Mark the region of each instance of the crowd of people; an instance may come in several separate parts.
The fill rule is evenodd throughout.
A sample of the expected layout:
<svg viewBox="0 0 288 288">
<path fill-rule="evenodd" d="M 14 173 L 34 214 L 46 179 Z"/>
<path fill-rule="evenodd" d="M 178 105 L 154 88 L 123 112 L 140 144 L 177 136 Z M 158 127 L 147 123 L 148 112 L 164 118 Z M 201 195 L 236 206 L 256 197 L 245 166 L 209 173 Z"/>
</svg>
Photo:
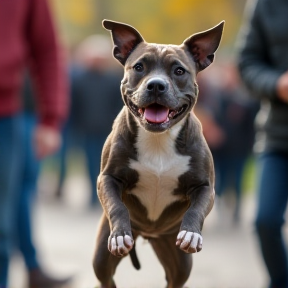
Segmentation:
<svg viewBox="0 0 288 288">
<path fill-rule="evenodd" d="M 253 124 L 255 116 L 259 106 L 259 102 L 250 99 L 239 78 L 235 64 L 230 62 L 226 64 L 215 65 L 206 73 L 198 76 L 199 94 L 197 105 L 195 110 L 197 115 L 202 123 L 203 131 L 205 137 L 213 156 L 216 176 L 216 182 L 215 186 L 217 210 L 225 209 L 224 205 L 227 203 L 233 211 L 232 219 L 235 224 L 239 223 L 241 216 L 241 209 L 242 195 L 244 192 L 244 173 L 248 162 L 253 156 L 253 145 L 255 133 Z M 230 195 L 235 198 L 233 202 L 229 201 Z"/>
<path fill-rule="evenodd" d="M 59 178 L 57 187 L 55 193 L 58 198 L 63 197 L 63 188 L 65 179 L 67 172 L 67 166 L 69 154 L 69 148 L 74 147 L 78 148 L 83 152 L 85 159 L 91 191 L 90 198 L 91 207 L 99 205 L 95 183 L 100 170 L 100 166 L 101 152 L 106 138 L 110 132 L 114 120 L 117 115 L 123 106 L 120 90 L 120 84 L 122 77 L 122 71 L 115 65 L 111 56 L 112 44 L 109 36 L 97 35 L 92 35 L 83 40 L 74 51 L 69 71 L 71 84 L 70 89 L 71 102 L 68 119 L 63 129 L 63 144 L 60 151 L 56 157 L 59 157 Z"/>
<path fill-rule="evenodd" d="M 123 105 L 119 87 L 123 72 L 115 67 L 111 56 L 112 47 L 110 38 L 102 35 L 92 35 L 81 42 L 69 57 L 69 64 L 60 45 L 52 17 L 46 1 L 30 0 L 9 0 L 0 3 L 0 38 L 5 39 L 0 46 L 0 288 L 9 288 L 8 271 L 10 259 L 15 249 L 21 252 L 27 269 L 28 288 L 60 288 L 71 281 L 71 277 L 59 279 L 49 275 L 44 271 L 37 256 L 38 251 L 33 238 L 33 203 L 37 190 L 37 182 L 42 159 L 50 155 L 56 156 L 59 161 L 59 181 L 56 191 L 52 191 L 58 199 L 63 196 L 63 187 L 67 171 L 67 157 L 70 146 L 77 145 L 85 156 L 91 189 L 90 204 L 94 207 L 98 205 L 96 179 L 99 172 L 102 147 L 110 131 L 114 119 Z M 254 0 L 249 2 L 239 38 L 236 60 L 220 64 L 216 62 L 209 70 L 198 77 L 199 95 L 195 111 L 203 126 L 203 132 L 213 156 L 216 174 L 216 197 L 220 200 L 230 191 L 234 191 L 235 199 L 234 214 L 230 216 L 237 224 L 241 219 L 241 206 L 243 190 L 243 177 L 247 160 L 257 153 L 257 175 L 258 207 L 255 218 L 255 224 L 263 257 L 270 279 L 269 288 L 288 288 L 288 264 L 286 254 L 286 244 L 282 235 L 282 227 L 285 222 L 285 213 L 288 196 L 287 185 L 288 155 L 288 34 L 283 27 L 288 27 L 288 2 L 284 0 Z"/>
</svg>

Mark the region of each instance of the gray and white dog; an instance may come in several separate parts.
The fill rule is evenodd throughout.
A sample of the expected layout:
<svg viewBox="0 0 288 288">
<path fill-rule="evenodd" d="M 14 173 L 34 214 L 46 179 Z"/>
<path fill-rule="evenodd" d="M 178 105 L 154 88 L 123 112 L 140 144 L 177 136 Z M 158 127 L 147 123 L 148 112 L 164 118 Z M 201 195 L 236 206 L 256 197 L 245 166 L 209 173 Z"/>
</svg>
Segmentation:
<svg viewBox="0 0 288 288">
<path fill-rule="evenodd" d="M 97 180 L 98 194 L 104 212 L 100 222 L 93 264 L 95 273 L 103 288 L 116 287 L 113 278 L 117 265 L 123 257 L 129 254 L 135 267 L 139 269 L 139 264 L 135 251 L 135 241 L 138 235 L 148 239 L 165 270 L 168 288 L 182 288 L 189 276 L 192 266 L 192 254 L 202 249 L 202 239 L 201 232 L 204 220 L 212 208 L 214 201 L 214 170 L 212 157 L 202 133 L 201 125 L 193 112 L 198 93 L 196 74 L 211 64 L 221 39 L 224 21 L 209 30 L 192 35 L 180 45 L 166 45 L 147 43 L 136 29 L 126 24 L 105 20 L 102 25 L 111 32 L 114 45 L 113 55 L 124 67 L 124 77 L 121 83 L 121 91 L 125 105 L 115 120 L 112 131 L 107 139 L 102 152 L 101 172 Z"/>
</svg>

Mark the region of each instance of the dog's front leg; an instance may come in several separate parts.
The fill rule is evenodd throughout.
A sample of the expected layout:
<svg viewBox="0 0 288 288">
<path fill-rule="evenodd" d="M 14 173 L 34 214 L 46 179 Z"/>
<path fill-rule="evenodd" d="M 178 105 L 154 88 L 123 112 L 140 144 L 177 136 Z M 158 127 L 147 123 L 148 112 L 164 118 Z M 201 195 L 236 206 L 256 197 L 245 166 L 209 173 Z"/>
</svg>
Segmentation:
<svg viewBox="0 0 288 288">
<path fill-rule="evenodd" d="M 110 225 L 110 235 L 108 239 L 108 249 L 114 256 L 121 257 L 126 256 L 132 248 L 134 243 L 131 228 L 129 213 L 126 207 L 122 201 L 122 195 L 123 187 L 122 183 L 113 177 L 109 175 L 100 175 L 98 182 L 98 196 Z"/>
<path fill-rule="evenodd" d="M 205 217 L 207 216 L 213 207 L 215 194 L 214 189 L 208 186 L 202 186 L 193 191 L 191 198 L 191 205 L 184 215 L 180 229 L 177 237 L 176 244 L 180 249 L 187 253 L 193 253 L 198 252 L 202 250 L 203 239 L 201 233 Z"/>
</svg>

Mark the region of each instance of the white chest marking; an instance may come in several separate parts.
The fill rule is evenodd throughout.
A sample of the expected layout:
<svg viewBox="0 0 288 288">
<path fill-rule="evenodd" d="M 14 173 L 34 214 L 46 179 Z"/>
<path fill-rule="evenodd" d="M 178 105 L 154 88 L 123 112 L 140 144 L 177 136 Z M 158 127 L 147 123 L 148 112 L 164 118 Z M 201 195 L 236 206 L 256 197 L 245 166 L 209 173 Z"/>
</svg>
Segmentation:
<svg viewBox="0 0 288 288">
<path fill-rule="evenodd" d="M 159 134 L 150 133 L 141 128 L 139 130 L 136 145 L 138 152 L 138 160 L 136 161 L 130 159 L 130 167 L 138 172 L 139 176 L 139 180 L 135 188 L 130 192 L 135 195 L 147 209 L 149 219 L 155 221 L 159 218 L 164 209 L 170 204 L 179 199 L 179 196 L 173 195 L 172 192 L 178 185 L 178 177 L 188 171 L 190 156 L 184 156 L 176 153 L 175 146 L 175 140 L 182 126 L 178 125 L 167 132 Z"/>
</svg>

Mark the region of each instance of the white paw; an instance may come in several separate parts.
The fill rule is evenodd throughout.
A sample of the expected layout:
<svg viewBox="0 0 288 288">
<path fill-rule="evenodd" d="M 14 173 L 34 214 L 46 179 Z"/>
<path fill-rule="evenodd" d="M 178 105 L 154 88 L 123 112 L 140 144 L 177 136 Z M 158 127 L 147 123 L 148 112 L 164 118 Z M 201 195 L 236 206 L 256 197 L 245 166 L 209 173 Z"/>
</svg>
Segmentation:
<svg viewBox="0 0 288 288">
<path fill-rule="evenodd" d="M 201 235 L 197 233 L 185 231 L 186 230 L 183 230 L 178 233 L 177 238 L 176 245 L 182 250 L 187 253 L 193 253 L 198 252 L 202 250 L 203 239 Z"/>
<path fill-rule="evenodd" d="M 122 236 L 112 236 L 110 235 L 108 239 L 108 249 L 114 256 L 121 257 L 126 256 L 132 248 L 134 243 L 133 239 L 128 235 Z"/>
</svg>

